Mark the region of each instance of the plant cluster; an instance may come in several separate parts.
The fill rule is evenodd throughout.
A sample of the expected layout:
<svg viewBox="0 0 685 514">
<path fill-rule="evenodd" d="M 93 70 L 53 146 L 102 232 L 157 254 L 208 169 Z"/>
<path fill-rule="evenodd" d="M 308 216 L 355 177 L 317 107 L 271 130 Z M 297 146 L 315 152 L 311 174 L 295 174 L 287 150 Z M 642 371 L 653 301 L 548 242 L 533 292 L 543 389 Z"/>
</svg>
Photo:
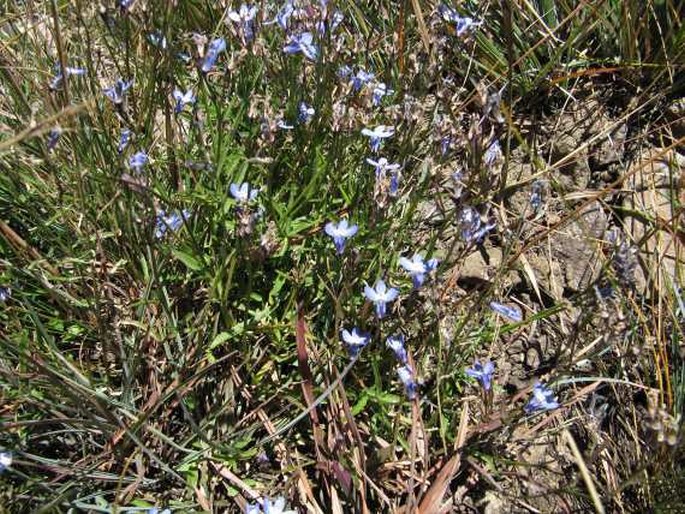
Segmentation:
<svg viewBox="0 0 685 514">
<path fill-rule="evenodd" d="M 300 0 L 239 2 L 124 0 L 96 4 L 52 1 L 16 2 L 0 15 L 1 71 L 0 216 L 0 500 L 14 512 L 240 512 L 269 514 L 299 512 L 443 512 L 460 504 L 478 508 L 499 494 L 510 510 L 619 509 L 651 503 L 632 475 L 668 469 L 681 451 L 685 384 L 678 220 L 638 214 L 621 203 L 621 189 L 635 171 L 602 187 L 579 186 L 573 171 L 583 151 L 598 162 L 612 150 L 616 123 L 597 129 L 576 147 L 559 155 L 569 136 L 559 128 L 569 103 L 613 102 L 594 90 L 610 72 L 632 100 L 617 119 L 631 129 L 633 147 L 656 147 L 656 138 L 640 125 L 682 88 L 673 73 L 683 52 L 683 25 L 671 0 L 654 5 L 558 2 L 517 3 L 445 2 Z M 682 208 L 675 149 L 668 169 L 673 213 Z M 591 232 L 588 210 L 595 205 L 618 221 Z M 582 237 L 569 246 L 559 234 L 578 223 Z M 629 227 L 632 218 L 649 227 L 637 236 Z M 664 232 L 676 251 L 653 243 Z M 531 448 L 551 440 L 539 460 Z M 639 459 L 649 447 L 658 449 L 653 460 Z M 592 269 L 589 278 L 577 277 L 580 264 Z M 638 446 L 634 452 L 621 447 L 632 436 Z M 608 139 L 612 147 L 589 146 Z"/>
</svg>

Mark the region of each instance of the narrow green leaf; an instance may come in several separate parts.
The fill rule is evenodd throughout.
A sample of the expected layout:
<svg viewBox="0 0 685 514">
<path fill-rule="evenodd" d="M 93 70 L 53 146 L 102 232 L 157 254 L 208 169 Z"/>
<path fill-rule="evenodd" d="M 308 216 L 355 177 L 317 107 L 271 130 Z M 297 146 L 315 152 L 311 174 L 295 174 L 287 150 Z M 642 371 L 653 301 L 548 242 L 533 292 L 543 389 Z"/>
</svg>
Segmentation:
<svg viewBox="0 0 685 514">
<path fill-rule="evenodd" d="M 199 260 L 192 256 L 186 253 L 179 250 L 174 249 L 172 252 L 174 256 L 182 262 L 185 266 L 194 271 L 198 271 L 202 269 L 203 265 Z"/>
</svg>

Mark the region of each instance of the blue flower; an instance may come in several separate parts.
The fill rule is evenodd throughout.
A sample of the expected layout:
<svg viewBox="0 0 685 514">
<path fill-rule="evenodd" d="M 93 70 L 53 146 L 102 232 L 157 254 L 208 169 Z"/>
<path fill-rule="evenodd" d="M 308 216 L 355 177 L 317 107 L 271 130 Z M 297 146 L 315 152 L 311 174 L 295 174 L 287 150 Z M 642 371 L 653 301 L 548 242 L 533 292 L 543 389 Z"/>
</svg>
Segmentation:
<svg viewBox="0 0 685 514">
<path fill-rule="evenodd" d="M 385 181 L 388 172 L 393 172 L 390 179 L 389 195 L 395 196 L 398 190 L 399 186 L 400 172 L 398 171 L 401 166 L 395 163 L 389 163 L 387 159 L 383 158 L 380 158 L 376 161 L 367 157 L 366 161 L 375 167 L 376 179 L 381 182 Z"/>
<path fill-rule="evenodd" d="M 539 179 L 534 181 L 530 197 L 530 204 L 534 211 L 538 211 L 542 205 L 543 199 L 543 195 L 545 187 L 545 182 Z"/>
<path fill-rule="evenodd" d="M 168 229 L 174 232 L 181 228 L 183 222 L 189 218 L 190 214 L 188 210 L 185 209 L 179 213 L 180 212 L 175 212 L 167 214 L 165 210 L 161 210 L 157 213 L 155 229 L 155 239 L 161 239 L 166 233 Z"/>
<path fill-rule="evenodd" d="M 5 302 L 7 299 L 11 297 L 11 288 L 6 286 L 0 286 L 0 302 Z"/>
<path fill-rule="evenodd" d="M 146 165 L 149 159 L 147 154 L 143 151 L 139 151 L 129 158 L 129 165 L 131 169 L 137 173 L 141 172 L 143 167 Z"/>
<path fill-rule="evenodd" d="M 308 124 L 311 120 L 315 114 L 315 109 L 304 102 L 300 102 L 298 106 L 298 119 L 301 123 Z"/>
<path fill-rule="evenodd" d="M 461 212 L 458 219 L 460 226 L 463 239 L 469 244 L 474 243 L 480 243 L 485 235 L 493 229 L 497 225 L 494 223 L 488 223 L 483 225 L 479 214 L 474 208 L 467 206 Z"/>
<path fill-rule="evenodd" d="M 295 13 L 295 9 L 292 0 L 287 0 L 280 10 L 278 12 L 275 20 L 284 31 L 288 29 L 289 20 L 294 13 Z"/>
<path fill-rule="evenodd" d="M 296 510 L 286 510 L 286 501 L 284 497 L 278 497 L 273 500 L 267 498 L 263 500 L 259 500 L 255 503 L 246 505 L 246 509 L 245 514 L 297 514 Z"/>
<path fill-rule="evenodd" d="M 381 82 L 375 85 L 373 89 L 372 98 L 373 105 L 378 106 L 384 96 L 391 96 L 395 91 L 387 87 L 385 83 Z"/>
<path fill-rule="evenodd" d="M 254 22 L 257 12 L 257 6 L 242 4 L 237 11 L 233 10 L 227 13 L 228 18 L 234 22 L 240 24 L 242 30 L 244 34 L 245 41 L 250 42 L 254 37 Z"/>
<path fill-rule="evenodd" d="M 483 162 L 486 166 L 490 168 L 497 162 L 503 158 L 501 147 L 498 141 L 494 140 L 489 146 L 483 156 Z"/>
<path fill-rule="evenodd" d="M 357 357 L 360 352 L 370 341 L 370 336 L 367 334 L 354 327 L 351 332 L 345 329 L 341 331 L 342 338 L 346 345 L 351 358 Z"/>
<path fill-rule="evenodd" d="M 176 102 L 175 113 L 180 113 L 184 109 L 185 105 L 191 105 L 195 103 L 196 99 L 195 95 L 191 89 L 184 93 L 180 90 L 176 88 L 172 94 L 173 97 Z"/>
<path fill-rule="evenodd" d="M 127 11 L 131 6 L 133 4 L 134 0 L 117 0 L 116 3 L 117 7 L 119 7 L 122 11 L 123 12 Z"/>
<path fill-rule="evenodd" d="M 443 136 L 440 141 L 441 155 L 445 156 L 449 150 L 452 144 L 452 140 L 451 136 L 447 135 L 449 136 Z"/>
<path fill-rule="evenodd" d="M 362 135 L 366 136 L 370 138 L 370 143 L 372 152 L 375 153 L 379 150 L 380 146 L 382 140 L 393 136 L 395 131 L 395 127 L 380 125 L 373 129 L 365 128 L 361 131 Z"/>
<path fill-rule="evenodd" d="M 456 21 L 456 25 L 455 27 L 457 36 L 460 37 L 464 35 L 465 33 L 482 24 L 482 22 L 476 21 L 469 17 L 461 17 Z"/>
<path fill-rule="evenodd" d="M 52 151 L 56 146 L 60 138 L 62 133 L 61 129 L 56 127 L 51 130 L 48 135 L 47 143 L 47 147 L 48 151 Z"/>
<path fill-rule="evenodd" d="M 69 76 L 75 75 L 77 76 L 81 76 L 86 74 L 86 69 L 82 68 L 72 67 L 65 67 L 66 73 L 62 73 L 61 64 L 56 62 L 55 67 L 55 75 L 51 81 L 49 87 L 52 91 L 60 88 L 64 78 L 64 75 Z"/>
<path fill-rule="evenodd" d="M 245 514 L 262 514 L 261 504 L 257 503 L 253 503 L 251 504 L 247 504 L 246 507 Z"/>
<path fill-rule="evenodd" d="M 255 199 L 260 191 L 259 188 L 251 188 L 248 182 L 243 182 L 242 184 L 232 183 L 229 188 L 231 194 L 235 200 L 242 203 L 246 203 Z"/>
<path fill-rule="evenodd" d="M 455 24 L 456 36 L 461 37 L 468 31 L 482 24 L 482 22 L 478 22 L 469 17 L 461 17 L 457 12 L 457 11 L 443 4 L 438 7 L 439 12 L 445 21 Z"/>
<path fill-rule="evenodd" d="M 318 55 L 318 49 L 312 40 L 314 40 L 313 35 L 309 32 L 302 32 L 302 33 L 289 36 L 288 44 L 283 49 L 284 53 L 292 54 L 301 52 L 305 57 L 311 60 L 315 60 Z"/>
<path fill-rule="evenodd" d="M 326 34 L 327 29 L 331 34 L 344 20 L 344 15 L 339 10 L 335 10 L 331 15 L 329 20 L 328 18 L 327 11 L 327 7 L 324 7 L 322 14 L 322 19 L 317 23 L 318 32 L 322 35 Z"/>
<path fill-rule="evenodd" d="M 375 168 L 376 178 L 380 179 L 384 177 L 388 171 L 392 172 L 397 170 L 401 167 L 400 164 L 395 163 L 391 163 L 385 158 L 382 157 L 377 160 L 374 160 L 370 158 L 366 158 L 366 162 L 376 167 Z"/>
<path fill-rule="evenodd" d="M 389 191 L 390 196 L 396 196 L 397 193 L 399 188 L 400 173 L 399 172 L 392 174 L 390 182 Z"/>
<path fill-rule="evenodd" d="M 355 91 L 361 90 L 363 86 L 367 85 L 369 83 L 375 78 L 375 74 L 371 72 L 368 72 L 362 69 L 360 69 L 353 78 L 352 81 L 352 86 Z"/>
<path fill-rule="evenodd" d="M 128 90 L 133 84 L 133 80 L 127 81 L 122 80 L 124 79 L 118 79 L 115 84 L 116 85 L 104 89 L 103 92 L 114 104 L 122 104 L 125 98 L 125 95 Z"/>
<path fill-rule="evenodd" d="M 12 466 L 13 457 L 12 453 L 8 451 L 3 451 L 1 452 L 0 453 L 0 473 L 4 472 L 7 469 Z"/>
<path fill-rule="evenodd" d="M 214 66 L 217 60 L 220 53 L 226 50 L 226 43 L 224 38 L 216 38 L 210 42 L 208 46 L 200 69 L 204 73 L 208 73 Z"/>
<path fill-rule="evenodd" d="M 552 410 L 558 408 L 560 405 L 554 396 L 554 392 L 542 384 L 538 381 L 536 381 L 532 390 L 533 395 L 524 409 L 527 414 L 530 414 L 536 411 Z"/>
<path fill-rule="evenodd" d="M 332 238 L 338 254 L 342 254 L 344 250 L 345 244 L 347 239 L 353 236 L 358 232 L 358 225 L 349 225 L 348 220 L 346 219 L 342 219 L 336 224 L 332 222 L 327 223 L 324 228 L 325 233 Z"/>
<path fill-rule="evenodd" d="M 338 77 L 342 79 L 346 79 L 351 76 L 352 72 L 352 68 L 348 65 L 344 65 L 340 66 L 336 73 Z"/>
<path fill-rule="evenodd" d="M 409 273 L 412 279 L 415 290 L 416 289 L 420 288 L 425 279 L 425 275 L 436 269 L 438 264 L 438 260 L 434 258 L 427 261 L 419 254 L 414 254 L 411 260 L 404 257 L 400 257 L 399 262 L 402 267 Z"/>
<path fill-rule="evenodd" d="M 293 510 L 286 510 L 286 501 L 284 497 L 278 497 L 274 500 L 268 499 L 268 498 L 264 500 L 263 510 L 264 514 L 297 514 L 297 512 Z"/>
<path fill-rule="evenodd" d="M 408 357 L 407 352 L 405 347 L 405 343 L 404 336 L 400 335 L 398 336 L 389 336 L 386 340 L 386 346 L 391 349 L 394 353 L 398 361 L 399 361 L 403 364 L 408 364 Z"/>
<path fill-rule="evenodd" d="M 479 381 L 485 391 L 490 391 L 495 367 L 491 361 L 486 361 L 485 364 L 481 364 L 479 360 L 476 360 L 472 368 L 468 368 L 464 371 L 467 375 Z"/>
<path fill-rule="evenodd" d="M 257 7 L 252 5 L 242 4 L 237 11 L 232 10 L 227 13 L 228 18 L 237 23 L 244 23 L 252 21 L 255 19 L 257 12 Z"/>
<path fill-rule="evenodd" d="M 158 507 L 153 507 L 149 509 L 148 508 L 147 514 L 171 514 L 171 510 L 167 508 L 160 511 Z"/>
<path fill-rule="evenodd" d="M 444 21 L 450 22 L 454 22 L 460 17 L 456 10 L 444 4 L 440 4 L 438 7 L 438 11 Z"/>
<path fill-rule="evenodd" d="M 131 134 L 132 134 L 131 130 L 127 129 L 123 129 L 121 133 L 120 138 L 117 149 L 118 153 L 121 154 L 128 145 L 130 141 Z"/>
<path fill-rule="evenodd" d="M 364 296 L 369 300 L 374 303 L 377 316 L 380 319 L 384 317 L 386 313 L 386 304 L 394 301 L 399 295 L 399 290 L 392 287 L 388 289 L 384 281 L 379 279 L 373 289 L 366 283 L 364 290 Z"/>
<path fill-rule="evenodd" d="M 290 130 L 294 129 L 294 126 L 289 124 L 283 120 L 281 119 L 282 120 L 278 120 L 276 124 L 277 127 L 283 130 Z"/>
<path fill-rule="evenodd" d="M 165 36 L 158 30 L 148 34 L 148 39 L 151 44 L 156 47 L 162 50 L 166 50 L 167 46 L 167 41 Z"/>
<path fill-rule="evenodd" d="M 489 307 L 495 312 L 505 317 L 510 319 L 515 322 L 519 322 L 522 321 L 522 313 L 518 308 L 507 306 L 498 302 L 492 301 L 489 303 Z"/>
<path fill-rule="evenodd" d="M 399 379 L 403 383 L 407 396 L 411 401 L 417 397 L 418 387 L 414 377 L 414 373 L 411 367 L 407 363 L 403 366 L 399 367 L 397 371 Z"/>
</svg>

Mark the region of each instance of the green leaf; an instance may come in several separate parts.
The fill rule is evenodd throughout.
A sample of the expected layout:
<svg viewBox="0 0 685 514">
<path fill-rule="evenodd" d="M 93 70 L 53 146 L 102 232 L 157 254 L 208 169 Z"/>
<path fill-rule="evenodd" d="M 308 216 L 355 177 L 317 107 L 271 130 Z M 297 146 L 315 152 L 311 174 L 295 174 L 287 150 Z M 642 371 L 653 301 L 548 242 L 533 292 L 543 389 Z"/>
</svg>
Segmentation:
<svg viewBox="0 0 685 514">
<path fill-rule="evenodd" d="M 230 333 L 226 332 L 220 332 L 214 339 L 210 345 L 210 350 L 215 348 L 219 346 L 230 339 L 232 336 Z"/>
<path fill-rule="evenodd" d="M 352 408 L 351 411 L 354 416 L 356 416 L 363 411 L 367 404 L 369 400 L 369 396 L 367 394 L 363 394 L 360 398 Z"/>
<path fill-rule="evenodd" d="M 192 256 L 186 253 L 179 250 L 174 249 L 172 252 L 174 256 L 182 262 L 185 266 L 194 271 L 198 271 L 202 269 L 203 265 L 199 260 Z"/>
</svg>

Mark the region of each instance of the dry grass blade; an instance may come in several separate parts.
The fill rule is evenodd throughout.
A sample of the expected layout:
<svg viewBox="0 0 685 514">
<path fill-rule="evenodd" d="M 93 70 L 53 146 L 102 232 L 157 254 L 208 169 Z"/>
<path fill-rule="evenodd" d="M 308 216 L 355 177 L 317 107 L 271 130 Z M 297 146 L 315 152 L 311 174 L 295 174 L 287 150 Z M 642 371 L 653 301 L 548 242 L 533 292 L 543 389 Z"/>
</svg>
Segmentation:
<svg viewBox="0 0 685 514">
<path fill-rule="evenodd" d="M 412 6 L 417 20 L 419 32 L 421 37 L 421 39 L 427 53 L 430 55 L 430 44 L 431 38 L 425 20 L 423 16 L 421 7 L 418 0 L 412 0 Z"/>
<path fill-rule="evenodd" d="M 232 472 L 226 466 L 212 462 L 212 465 L 217 472 L 225 479 L 234 486 L 242 491 L 253 500 L 257 500 L 260 496 L 258 492 L 252 488 L 246 483 Z M 245 505 L 241 505 L 241 510 L 245 510 Z"/>
<path fill-rule="evenodd" d="M 58 276 L 60 275 L 59 271 L 46 260 L 36 249 L 31 246 L 22 238 L 6 223 L 0 220 L 0 233 L 7 242 L 18 251 L 25 252 L 33 259 L 37 261 L 48 271 L 54 276 Z"/>
<path fill-rule="evenodd" d="M 535 273 L 530 263 L 523 253 L 520 256 L 520 260 L 523 266 L 524 271 L 528 277 L 537 297 L 541 304 L 543 304 L 542 296 L 541 295 Z"/>
<path fill-rule="evenodd" d="M 306 337 L 306 324 L 302 305 L 299 305 L 297 311 L 296 332 L 297 352 L 299 369 L 302 376 L 302 390 L 312 423 L 314 440 L 318 454 L 322 440 L 319 425 L 318 413 L 314 405 L 313 381 L 311 370 L 308 363 L 308 355 Z"/>
<path fill-rule="evenodd" d="M 421 514 L 438 514 L 443 511 L 441 509 L 442 500 L 450 483 L 461 463 L 461 449 L 465 443 L 469 416 L 469 412 L 468 403 L 464 403 L 464 406 L 461 415 L 455 448 L 456 454 L 443 466 L 436 479 L 427 492 L 420 504 L 418 511 Z"/>
<path fill-rule="evenodd" d="M 605 510 L 589 471 L 575 442 L 572 436 L 567 429 L 563 429 L 563 434 L 580 470 L 583 479 L 594 504 L 595 510 L 598 514 L 604 514 Z"/>
</svg>

